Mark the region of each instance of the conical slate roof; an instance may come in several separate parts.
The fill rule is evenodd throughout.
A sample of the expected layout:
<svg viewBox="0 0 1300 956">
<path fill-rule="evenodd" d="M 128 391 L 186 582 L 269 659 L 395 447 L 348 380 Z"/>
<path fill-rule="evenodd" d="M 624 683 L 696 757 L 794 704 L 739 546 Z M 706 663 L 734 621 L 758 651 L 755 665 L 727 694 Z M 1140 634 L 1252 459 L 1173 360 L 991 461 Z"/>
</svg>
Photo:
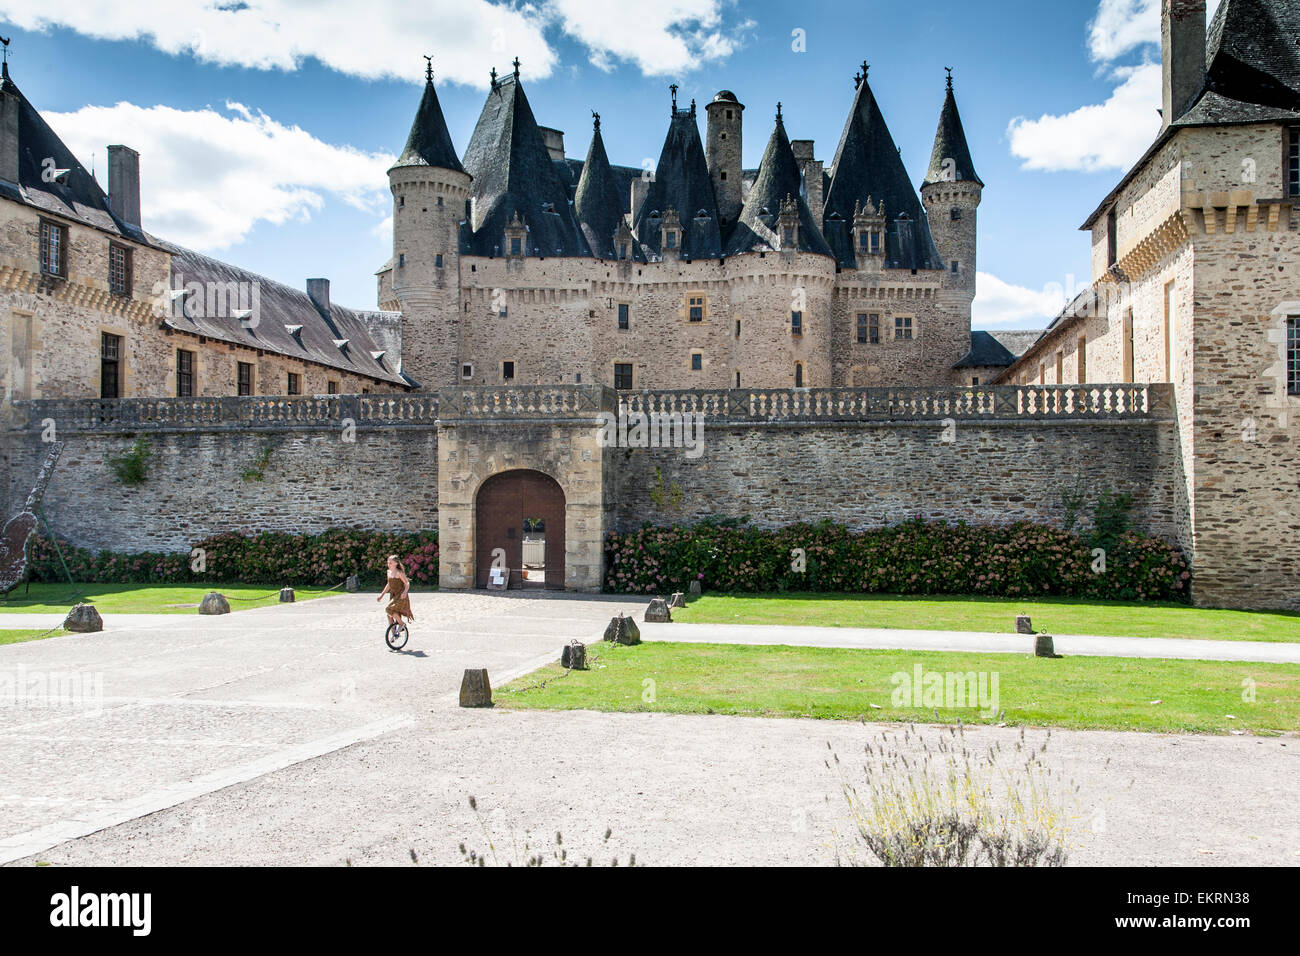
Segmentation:
<svg viewBox="0 0 1300 956">
<path fill-rule="evenodd" d="M 951 77 L 949 77 L 946 95 L 937 131 L 929 168 L 923 184 L 945 182 L 973 182 L 983 186 L 984 184 L 976 174 L 953 91 Z"/>
<path fill-rule="evenodd" d="M 887 220 L 885 262 L 887 268 L 929 269 L 942 267 L 921 205 L 865 76 L 860 83 L 835 155 L 831 183 L 825 200 L 823 233 L 842 266 L 852 268 L 855 262 L 852 222 L 857 206 L 866 207 L 869 200 L 878 206 L 883 202 Z"/>
<path fill-rule="evenodd" d="M 594 122 L 593 138 L 575 192 L 575 212 L 581 229 L 593 253 L 600 258 L 616 258 L 614 236 L 624 217 L 620 189 L 609 162 L 600 130 L 600 122 L 598 116 Z"/>
<path fill-rule="evenodd" d="M 471 217 L 462 231 L 462 252 L 487 256 L 503 254 L 505 226 L 518 214 L 527 226 L 526 254 L 530 256 L 590 256 L 590 249 L 579 228 L 570 203 L 569 193 L 550 157 L 517 75 L 509 76 L 492 86 L 466 151 L 463 167 L 473 178 L 470 203 Z"/>
<path fill-rule="evenodd" d="M 431 70 L 426 75 L 426 86 L 405 146 L 395 166 L 428 166 L 465 172 L 455 151 L 435 89 Z"/>
<path fill-rule="evenodd" d="M 776 250 L 780 248 L 778 219 L 783 201 L 790 197 L 797 202 L 799 218 L 798 251 L 834 255 L 813 216 L 801 188 L 801 174 L 782 120 L 779 115 L 735 228 L 727 244 L 726 255 L 730 256 L 752 251 Z"/>
<path fill-rule="evenodd" d="M 1292 110 L 1300 106 L 1300 5 L 1291 0 L 1223 0 L 1209 28 L 1207 42 L 1208 88 L 1219 95 L 1243 102 Z"/>
<path fill-rule="evenodd" d="M 694 110 L 674 111 L 668 133 L 651 183 L 635 221 L 635 232 L 642 246 L 654 253 L 660 253 L 660 222 L 671 207 L 679 215 L 682 229 L 681 254 L 684 258 L 719 258 L 722 254 L 721 235 L 716 201 Z"/>
</svg>

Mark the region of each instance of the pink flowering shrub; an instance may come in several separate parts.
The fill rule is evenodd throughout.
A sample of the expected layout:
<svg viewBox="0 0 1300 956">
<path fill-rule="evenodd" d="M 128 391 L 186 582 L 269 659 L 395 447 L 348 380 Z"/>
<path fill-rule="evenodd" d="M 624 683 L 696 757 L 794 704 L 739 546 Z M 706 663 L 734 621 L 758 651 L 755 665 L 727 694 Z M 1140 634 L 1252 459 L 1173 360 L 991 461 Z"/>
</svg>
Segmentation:
<svg viewBox="0 0 1300 956">
<path fill-rule="evenodd" d="M 59 547 L 75 582 L 82 583 L 146 583 L 231 582 L 330 587 L 357 573 L 365 584 L 383 582 L 388 554 L 399 554 L 414 585 L 436 585 L 438 580 L 438 545 L 436 532 L 381 532 L 352 529 L 332 529 L 316 535 L 267 532 L 255 535 L 221 534 L 196 542 L 193 547 L 204 552 L 205 569 L 192 572 L 190 552 L 125 554 L 76 548 L 60 540 Z M 67 581 L 53 543 L 38 536 L 28 545 L 32 580 L 54 582 Z"/>
<path fill-rule="evenodd" d="M 690 527 L 646 527 L 626 534 L 611 533 L 606 540 L 606 591 L 659 594 L 686 590 L 693 579 L 718 592 L 856 592 L 902 594 L 974 594 L 1003 597 L 1062 596 L 1120 600 L 1188 602 L 1191 574 L 1183 554 L 1165 542 L 1130 530 L 1116 537 L 1106 550 L 1104 572 L 1094 572 L 1093 544 L 1086 537 L 1049 526 L 1022 522 L 1004 526 L 979 526 L 917 520 L 860 533 L 828 522 L 796 525 L 774 530 L 708 522 Z M 795 548 L 804 550 L 807 568 L 802 574 L 792 568 Z"/>
</svg>

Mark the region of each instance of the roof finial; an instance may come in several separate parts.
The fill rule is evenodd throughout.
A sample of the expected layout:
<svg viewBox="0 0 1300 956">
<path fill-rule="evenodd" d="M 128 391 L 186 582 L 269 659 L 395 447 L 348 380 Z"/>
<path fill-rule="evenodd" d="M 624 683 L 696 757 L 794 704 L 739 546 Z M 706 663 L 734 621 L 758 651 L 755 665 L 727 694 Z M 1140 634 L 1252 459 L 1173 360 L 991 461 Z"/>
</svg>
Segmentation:
<svg viewBox="0 0 1300 956">
<path fill-rule="evenodd" d="M 9 45 L 11 41 L 11 38 L 0 37 L 0 41 L 3 45 L 3 78 L 8 79 L 9 77 L 7 65 L 7 60 Z"/>
<path fill-rule="evenodd" d="M 670 85 L 672 101 L 671 107 L 673 116 L 675 117 L 677 112 L 677 93 L 679 86 L 675 83 Z"/>
<path fill-rule="evenodd" d="M 776 106 L 776 121 L 781 124 L 782 121 L 782 104 L 779 100 Z"/>
<path fill-rule="evenodd" d="M 952 78 L 953 68 L 949 67 L 945 67 L 947 74 L 946 83 L 948 92 L 953 92 L 953 76 Z"/>
<path fill-rule="evenodd" d="M 592 112 L 594 129 L 597 133 L 600 129 L 600 114 L 593 110 Z"/>
<path fill-rule="evenodd" d="M 431 84 L 433 80 L 432 63 L 432 59 L 431 55 L 424 55 L 426 62 L 426 81 Z"/>
<path fill-rule="evenodd" d="M 864 60 L 862 64 L 862 77 L 864 81 L 867 79 L 869 71 L 870 65 Z"/>
<path fill-rule="evenodd" d="M 860 88 L 862 80 L 862 76 L 860 72 L 855 72 L 854 76 L 854 80 L 855 90 Z"/>
<path fill-rule="evenodd" d="M 692 98 L 690 108 L 690 115 L 695 117 L 696 113 L 696 102 L 694 98 Z"/>
<path fill-rule="evenodd" d="M 491 90 L 496 90 L 498 83 L 498 74 L 494 66 L 490 71 Z"/>
<path fill-rule="evenodd" d="M 513 68 L 514 66 L 513 74 L 516 79 L 519 77 L 519 73 L 520 61 L 517 55 L 513 60 Z"/>
</svg>

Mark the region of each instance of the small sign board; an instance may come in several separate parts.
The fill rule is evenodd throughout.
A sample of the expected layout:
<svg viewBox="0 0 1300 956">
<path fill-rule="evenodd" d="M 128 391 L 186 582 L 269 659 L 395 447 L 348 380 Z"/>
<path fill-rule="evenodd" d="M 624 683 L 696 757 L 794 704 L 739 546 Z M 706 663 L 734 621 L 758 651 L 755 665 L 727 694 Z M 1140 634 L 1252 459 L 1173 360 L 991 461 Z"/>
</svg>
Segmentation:
<svg viewBox="0 0 1300 956">
<path fill-rule="evenodd" d="M 489 575 L 487 583 L 487 589 L 492 590 L 507 590 L 509 583 L 511 573 L 509 569 L 495 568 L 489 569 Z"/>
</svg>

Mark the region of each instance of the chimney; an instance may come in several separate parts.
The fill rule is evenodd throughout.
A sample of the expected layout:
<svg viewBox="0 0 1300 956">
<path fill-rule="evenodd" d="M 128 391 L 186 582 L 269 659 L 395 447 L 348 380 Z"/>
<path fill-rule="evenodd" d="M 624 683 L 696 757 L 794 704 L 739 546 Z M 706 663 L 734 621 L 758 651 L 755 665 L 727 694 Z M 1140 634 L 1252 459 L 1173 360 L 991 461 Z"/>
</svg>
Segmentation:
<svg viewBox="0 0 1300 956">
<path fill-rule="evenodd" d="M 19 96 L 0 87 L 0 179 L 12 183 L 17 183 L 19 176 L 18 170 L 19 164 Z M 8 76 L 6 64 L 4 78 L 7 86 Z"/>
<path fill-rule="evenodd" d="M 330 296 L 330 280 L 326 278 L 308 278 L 307 283 L 307 293 L 315 305 L 327 316 L 331 315 Z"/>
<path fill-rule="evenodd" d="M 549 158 L 553 161 L 565 161 L 564 131 L 539 126 L 538 128 L 548 152 Z"/>
<path fill-rule="evenodd" d="M 791 144 L 794 155 L 804 178 L 808 204 L 815 222 L 821 224 L 823 215 L 823 162 L 814 158 L 814 140 L 794 140 Z"/>
<path fill-rule="evenodd" d="M 140 198 L 139 153 L 124 145 L 109 145 L 108 150 L 108 181 L 110 210 L 122 221 L 137 228 L 141 226 Z"/>
<path fill-rule="evenodd" d="M 1207 63 L 1206 58 L 1206 0 L 1162 0 L 1162 58 L 1163 92 L 1162 131 L 1184 114 L 1204 87 Z"/>
</svg>

